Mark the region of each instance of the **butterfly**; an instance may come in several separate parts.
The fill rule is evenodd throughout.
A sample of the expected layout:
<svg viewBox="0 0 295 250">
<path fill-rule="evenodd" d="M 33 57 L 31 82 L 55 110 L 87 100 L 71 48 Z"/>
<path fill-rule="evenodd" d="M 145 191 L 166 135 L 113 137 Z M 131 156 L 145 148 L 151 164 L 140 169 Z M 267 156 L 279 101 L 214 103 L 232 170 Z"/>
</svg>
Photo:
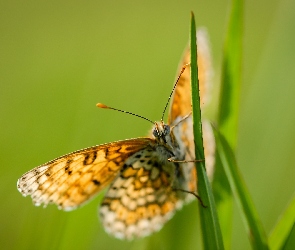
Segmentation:
<svg viewBox="0 0 295 250">
<path fill-rule="evenodd" d="M 188 65 L 183 68 L 172 95 L 167 124 L 162 121 L 153 123 L 153 127 L 149 136 L 112 142 L 79 150 L 60 157 L 50 161 L 31 170 L 20 177 L 17 183 L 18 190 L 25 196 L 30 196 L 36 206 L 42 205 L 55 204 L 61 209 L 67 211 L 75 209 L 91 199 L 102 190 L 109 186 L 100 207 L 99 212 L 100 219 L 106 231 L 117 238 L 124 239 L 131 239 L 146 236 L 161 229 L 165 222 L 169 220 L 177 210 L 195 198 L 188 192 L 197 193 L 196 183 L 197 177 L 195 165 L 194 143 L 191 110 L 189 60 L 189 50 L 187 50 L 180 65 Z M 201 100 L 203 104 L 205 97 L 208 65 L 206 65 L 207 56 L 206 46 L 201 44 L 204 35 L 198 31 L 198 56 Z M 215 145 L 211 128 L 207 123 L 203 123 L 203 134 L 207 171 L 210 172 L 214 164 L 214 157 Z M 101 108 L 110 108 L 103 104 L 97 104 Z"/>
</svg>

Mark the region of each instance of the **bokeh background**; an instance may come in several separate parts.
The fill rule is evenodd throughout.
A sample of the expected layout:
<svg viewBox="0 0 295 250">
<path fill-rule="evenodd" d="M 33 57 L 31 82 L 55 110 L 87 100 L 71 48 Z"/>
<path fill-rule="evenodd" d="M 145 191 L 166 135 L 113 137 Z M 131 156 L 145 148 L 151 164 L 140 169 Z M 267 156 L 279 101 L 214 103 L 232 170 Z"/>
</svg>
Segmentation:
<svg viewBox="0 0 295 250">
<path fill-rule="evenodd" d="M 68 212 L 59 211 L 54 205 L 45 209 L 33 206 L 30 198 L 23 198 L 16 188 L 16 181 L 25 172 L 60 155 L 85 147 L 121 139 L 144 136 L 150 128 L 150 124 L 143 120 L 117 112 L 97 109 L 94 104 L 100 102 L 145 116 L 153 120 L 159 119 L 171 89 L 180 57 L 188 41 L 190 11 L 194 11 L 198 25 L 207 27 L 211 42 L 214 71 L 214 96 L 209 115 L 214 122 L 218 103 L 217 99 L 222 59 L 222 51 L 230 8 L 230 1 L 166 1 L 23 1 L 1 1 L 0 2 L 0 226 L 0 249 L 195 249 L 202 244 L 199 234 L 197 201 L 183 208 L 160 232 L 142 240 L 127 242 L 114 239 L 105 233 L 97 217 L 97 209 L 102 196 L 76 211 Z M 245 1 L 242 82 L 238 145 L 238 163 L 267 233 L 269 233 L 294 191 L 295 161 L 295 82 L 294 78 L 295 62 L 295 2 L 291 0 L 255 1 Z M 250 249 L 250 245 L 237 209 L 235 206 L 233 225 L 233 249 Z"/>
</svg>

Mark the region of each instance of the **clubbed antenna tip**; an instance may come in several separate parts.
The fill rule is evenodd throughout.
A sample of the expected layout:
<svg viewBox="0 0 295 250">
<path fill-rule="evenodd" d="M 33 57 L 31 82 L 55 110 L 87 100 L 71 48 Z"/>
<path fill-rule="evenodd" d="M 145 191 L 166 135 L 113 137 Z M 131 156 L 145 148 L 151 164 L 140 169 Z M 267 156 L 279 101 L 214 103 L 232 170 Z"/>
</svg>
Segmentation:
<svg viewBox="0 0 295 250">
<path fill-rule="evenodd" d="M 106 105 L 101 103 L 97 103 L 96 106 L 100 108 L 108 109 L 111 107 L 106 106 Z"/>
</svg>

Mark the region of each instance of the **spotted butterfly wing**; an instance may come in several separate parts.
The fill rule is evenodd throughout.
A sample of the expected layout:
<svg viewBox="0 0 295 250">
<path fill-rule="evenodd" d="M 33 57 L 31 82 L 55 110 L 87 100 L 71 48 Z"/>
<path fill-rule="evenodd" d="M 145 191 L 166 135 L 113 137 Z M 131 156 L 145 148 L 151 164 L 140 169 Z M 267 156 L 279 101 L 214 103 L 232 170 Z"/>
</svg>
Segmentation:
<svg viewBox="0 0 295 250">
<path fill-rule="evenodd" d="M 184 119 L 192 110 L 191 97 L 190 72 L 190 51 L 189 47 L 185 52 L 182 60 L 180 64 L 180 69 L 184 65 L 188 65 L 187 68 L 181 76 L 174 92 L 171 105 L 168 119 L 168 123 L 172 126 L 178 124 L 173 130 L 180 146 L 185 152 L 185 159 L 188 161 L 195 160 L 194 146 L 193 125 L 192 118 L 190 115 L 188 118 Z M 197 45 L 198 53 L 197 57 L 198 63 L 198 72 L 201 108 L 203 112 L 208 103 L 209 99 L 209 93 L 212 73 L 211 70 L 211 62 L 208 39 L 206 30 L 200 28 L 197 33 Z M 203 136 L 204 149 L 207 173 L 210 179 L 212 179 L 215 160 L 215 142 L 213 132 L 210 124 L 206 119 L 202 118 Z M 191 162 L 180 163 L 180 172 L 182 172 L 185 177 L 182 188 L 189 191 L 197 192 L 196 183 L 197 176 L 196 171 L 195 164 Z M 191 201 L 193 197 L 191 195 L 187 195 L 187 201 Z"/>
<path fill-rule="evenodd" d="M 100 216 L 105 229 L 109 233 L 119 238 L 124 238 L 131 239 L 135 237 L 144 237 L 160 229 L 168 219 L 170 219 L 174 213 L 174 209 L 182 207 L 182 203 L 173 187 L 175 180 L 175 164 L 167 161 L 167 158 L 162 160 L 163 156 L 156 151 L 159 145 L 155 144 L 155 148 L 146 148 L 137 152 L 124 163 L 119 175 L 111 185 L 102 203 L 100 210 Z"/>
<path fill-rule="evenodd" d="M 38 206 L 42 204 L 45 206 L 51 203 L 58 205 L 59 209 L 70 210 L 74 209 L 87 201 L 110 183 L 117 176 L 125 161 L 133 154 L 147 147 L 152 140 L 149 138 L 135 138 L 137 139 L 124 140 L 83 149 L 60 157 L 35 168 L 26 173 L 18 180 L 17 185 L 18 190 L 25 196 L 31 195 L 34 204 Z"/>
</svg>

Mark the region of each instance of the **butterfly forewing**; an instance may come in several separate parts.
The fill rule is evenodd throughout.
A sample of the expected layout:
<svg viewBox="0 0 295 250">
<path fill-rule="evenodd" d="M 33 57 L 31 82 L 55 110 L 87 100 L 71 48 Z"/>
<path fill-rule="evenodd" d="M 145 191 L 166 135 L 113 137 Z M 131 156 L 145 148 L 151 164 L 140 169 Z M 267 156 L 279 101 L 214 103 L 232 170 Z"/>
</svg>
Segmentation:
<svg viewBox="0 0 295 250">
<path fill-rule="evenodd" d="M 59 206 L 60 209 L 69 210 L 74 209 L 92 197 L 98 192 L 109 184 L 117 175 L 125 161 L 136 152 L 145 148 L 151 143 L 151 139 L 147 138 L 135 138 L 137 139 L 124 140 L 83 149 L 58 158 L 36 168 L 23 175 L 18 181 L 17 185 L 18 189 L 24 196 L 31 195 L 33 202 L 37 205 L 53 203 Z"/>
<path fill-rule="evenodd" d="M 168 118 L 168 123 L 172 126 L 177 125 L 173 130 L 174 136 L 175 136 L 180 147 L 184 152 L 186 161 L 192 161 L 196 160 L 194 151 L 195 149 L 193 131 L 193 124 L 192 117 L 184 118 L 192 112 L 191 97 L 190 68 L 189 61 L 190 63 L 190 49 L 188 48 L 184 54 L 180 64 L 181 69 L 183 65 L 187 65 L 185 70 L 181 76 L 172 96 L 172 101 L 170 107 L 170 112 Z M 208 91 L 210 86 L 211 66 L 211 61 L 208 43 L 207 34 L 205 30 L 198 30 L 197 35 L 197 50 L 198 72 L 201 108 L 203 109 L 208 99 Z M 213 173 L 215 149 L 215 143 L 213 133 L 210 125 L 206 120 L 202 119 L 203 127 L 203 139 L 207 172 L 210 178 L 212 178 Z M 197 192 L 196 183 L 197 176 L 194 162 L 180 163 L 180 171 L 184 177 L 181 185 L 183 189 L 188 191 Z M 189 201 L 193 199 L 193 195 L 187 195 L 185 200 Z"/>
<path fill-rule="evenodd" d="M 180 72 L 180 69 L 185 65 L 187 65 L 185 70 L 180 77 L 179 81 L 173 94 L 172 101 L 170 109 L 168 124 L 172 124 L 178 117 L 183 117 L 189 114 L 192 110 L 191 105 L 191 94 L 190 71 L 190 50 L 191 49 L 187 48 L 184 53 L 183 57 L 180 63 L 179 70 L 176 72 Z M 208 102 L 208 94 L 210 87 L 211 77 L 212 73 L 211 66 L 211 61 L 209 48 L 209 44 L 206 31 L 201 29 L 197 33 L 197 50 L 198 74 L 200 94 L 200 101 L 202 109 Z"/>
</svg>

